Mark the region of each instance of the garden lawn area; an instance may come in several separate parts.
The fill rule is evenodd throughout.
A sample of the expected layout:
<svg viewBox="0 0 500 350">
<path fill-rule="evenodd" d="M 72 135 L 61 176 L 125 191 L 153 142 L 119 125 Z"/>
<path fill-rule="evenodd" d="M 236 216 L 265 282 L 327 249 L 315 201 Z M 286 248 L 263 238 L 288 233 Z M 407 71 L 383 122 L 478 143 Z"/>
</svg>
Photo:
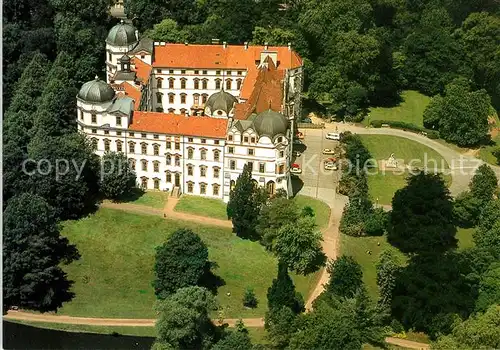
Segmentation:
<svg viewBox="0 0 500 350">
<path fill-rule="evenodd" d="M 182 195 L 174 209 L 176 211 L 183 212 L 196 215 L 209 217 L 217 219 L 226 220 L 228 219 L 226 211 L 226 204 L 222 200 L 210 198 L 206 198 L 198 196 Z"/>
<path fill-rule="evenodd" d="M 474 246 L 473 235 L 473 234 L 476 229 L 477 228 L 470 228 L 466 229 L 462 228 L 457 228 L 457 232 L 456 237 L 459 241 L 458 245 L 459 249 L 464 249 L 469 248 Z"/>
<path fill-rule="evenodd" d="M 488 163 L 494 165 L 499 165 L 497 158 L 492 154 L 493 151 L 499 147 L 500 147 L 500 135 L 499 135 L 491 141 L 495 142 L 495 144 L 494 145 L 486 146 L 481 148 L 479 154 L 479 158 Z"/>
<path fill-rule="evenodd" d="M 145 206 L 159 209 L 163 209 L 166 204 L 167 200 L 168 200 L 169 192 L 159 191 L 149 191 L 143 192 L 138 189 L 131 194 L 126 198 L 124 198 L 120 201 L 124 202 L 137 205 L 141 205 Z"/>
<path fill-rule="evenodd" d="M 398 121 L 409 123 L 423 127 L 423 113 L 430 101 L 430 97 L 424 95 L 416 91 L 408 90 L 401 93 L 402 102 L 398 106 L 392 107 L 383 107 L 371 108 L 369 113 L 370 117 L 364 119 L 363 124 L 368 125 L 371 121 L 375 120 Z"/>
<path fill-rule="evenodd" d="M 308 196 L 297 195 L 294 199 L 295 202 L 300 209 L 305 208 L 303 207 L 310 206 L 314 210 L 316 221 L 316 223 L 320 229 L 326 228 L 328 226 L 330 214 L 331 211 L 329 206 L 324 202 Z"/>
<path fill-rule="evenodd" d="M 226 283 L 218 288 L 217 300 L 224 310 L 223 314 L 224 318 L 234 318 L 263 317 L 267 308 L 267 290 L 277 272 L 277 262 L 275 257 L 266 251 L 259 243 L 240 239 L 228 229 L 215 227 L 207 227 L 187 222 L 167 220 L 160 217 L 139 215 L 101 207 L 95 214 L 77 221 L 69 221 L 64 223 L 62 234 L 79 249 L 82 258 L 63 268 L 71 280 L 75 281 L 73 288 L 76 297 L 60 309 L 60 314 L 89 317 L 132 318 L 155 318 L 153 308 L 156 298 L 151 284 L 154 278 L 153 267 L 154 263 L 155 247 L 166 241 L 171 233 L 179 228 L 189 228 L 198 234 L 207 245 L 209 250 L 209 260 L 217 263 L 219 267 L 212 271 Z M 319 277 L 319 272 L 306 277 L 292 275 L 298 291 L 302 293 L 305 299 L 314 288 Z M 247 286 L 253 288 L 259 302 L 258 307 L 254 309 L 246 309 L 242 304 L 242 297 Z M 217 319 L 218 313 L 214 312 L 213 317 Z"/>
</svg>

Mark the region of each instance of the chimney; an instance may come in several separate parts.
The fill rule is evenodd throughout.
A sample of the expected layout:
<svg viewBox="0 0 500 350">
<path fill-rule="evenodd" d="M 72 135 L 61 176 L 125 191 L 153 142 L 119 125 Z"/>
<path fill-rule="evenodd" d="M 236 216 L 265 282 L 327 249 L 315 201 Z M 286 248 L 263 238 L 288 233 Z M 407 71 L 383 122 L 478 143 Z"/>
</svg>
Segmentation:
<svg viewBox="0 0 500 350">
<path fill-rule="evenodd" d="M 219 44 L 219 39 L 215 38 L 212 39 L 212 44 Z"/>
<path fill-rule="evenodd" d="M 289 42 L 288 45 L 288 50 L 291 51 L 291 42 Z"/>
<path fill-rule="evenodd" d="M 136 28 L 135 32 L 136 40 L 139 40 L 139 32 Z"/>
<path fill-rule="evenodd" d="M 268 50 L 268 42 L 265 42 L 264 45 L 264 50 Z"/>
<path fill-rule="evenodd" d="M 227 47 L 227 43 L 225 40 L 223 43 L 223 48 L 226 49 Z"/>
<path fill-rule="evenodd" d="M 244 42 L 244 47 L 246 51 L 248 48 L 248 42 Z"/>
</svg>

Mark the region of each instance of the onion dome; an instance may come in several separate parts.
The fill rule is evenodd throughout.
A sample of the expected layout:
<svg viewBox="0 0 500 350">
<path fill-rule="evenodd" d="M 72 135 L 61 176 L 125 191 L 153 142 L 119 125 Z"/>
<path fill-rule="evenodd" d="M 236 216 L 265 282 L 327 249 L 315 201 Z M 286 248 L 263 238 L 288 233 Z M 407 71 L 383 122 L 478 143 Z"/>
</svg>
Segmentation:
<svg viewBox="0 0 500 350">
<path fill-rule="evenodd" d="M 131 25 L 123 22 L 123 19 L 120 23 L 116 25 L 110 30 L 106 39 L 106 43 L 115 46 L 128 46 L 133 44 L 137 42 L 138 40 L 136 36 L 136 29 Z"/>
<path fill-rule="evenodd" d="M 77 96 L 79 98 L 86 102 L 99 103 L 107 102 L 112 100 L 115 96 L 115 92 L 113 88 L 108 84 L 104 81 L 101 80 L 96 76 L 94 80 L 84 83 L 79 92 Z"/>
<path fill-rule="evenodd" d="M 260 113 L 256 116 L 253 122 L 256 130 L 259 135 L 262 136 L 264 135 L 272 138 L 279 134 L 285 134 L 288 127 L 288 121 L 284 115 L 269 109 L 268 110 Z"/>
<path fill-rule="evenodd" d="M 211 113 L 216 112 L 214 111 L 220 110 L 224 111 L 228 115 L 233 108 L 234 104 L 238 103 L 238 99 L 231 94 L 222 90 L 215 93 L 210 96 L 206 102 L 205 107 L 210 109 Z"/>
</svg>

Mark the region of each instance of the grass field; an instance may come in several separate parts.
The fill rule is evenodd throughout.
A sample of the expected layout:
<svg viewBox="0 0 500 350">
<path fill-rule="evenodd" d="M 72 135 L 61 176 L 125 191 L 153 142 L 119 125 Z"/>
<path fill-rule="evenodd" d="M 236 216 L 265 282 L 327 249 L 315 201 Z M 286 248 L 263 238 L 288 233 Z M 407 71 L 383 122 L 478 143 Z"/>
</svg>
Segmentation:
<svg viewBox="0 0 500 350">
<path fill-rule="evenodd" d="M 203 216 L 224 220 L 227 220 L 226 205 L 222 200 L 217 199 L 207 198 L 196 196 L 182 195 L 174 209 L 176 211 L 188 213 Z"/>
<path fill-rule="evenodd" d="M 163 209 L 168 199 L 169 192 L 157 191 L 151 191 L 143 192 L 137 189 L 137 190 L 133 192 L 130 196 L 121 200 L 123 202 L 139 205 L 142 205 L 150 207 L 159 209 Z"/>
<path fill-rule="evenodd" d="M 464 229 L 459 227 L 457 233 L 456 237 L 459 241 L 459 249 L 464 249 L 469 248 L 474 246 L 473 238 L 473 234 L 476 229 L 474 228 Z"/>
<path fill-rule="evenodd" d="M 267 309 L 266 296 L 267 290 L 276 274 L 277 264 L 275 257 L 269 253 L 258 243 L 240 239 L 228 229 L 201 226 L 187 222 L 171 221 L 158 217 L 137 215 L 109 209 L 100 209 L 96 214 L 78 221 L 66 222 L 62 234 L 77 246 L 81 254 L 81 259 L 64 268 L 75 283 L 73 289 L 76 295 L 73 301 L 64 305 L 59 313 L 74 316 L 99 317 L 154 318 L 153 306 L 156 299 L 151 284 L 154 277 L 153 271 L 155 247 L 163 243 L 175 229 L 184 227 L 191 228 L 202 238 L 209 248 L 209 259 L 216 262 L 220 267 L 213 272 L 226 283 L 218 288 L 217 300 L 224 310 L 224 318 L 262 317 Z M 308 276 L 292 276 L 298 289 L 306 299 L 319 277 L 319 273 Z M 253 287 L 260 305 L 254 309 L 246 309 L 242 304 L 242 296 L 247 287 Z"/>
<path fill-rule="evenodd" d="M 491 140 L 496 143 L 494 145 L 483 147 L 481 148 L 479 154 L 480 159 L 481 159 L 486 162 L 493 165 L 499 165 L 497 159 L 492 153 L 496 148 L 500 147 L 500 135 L 498 135 L 495 139 Z"/>
<path fill-rule="evenodd" d="M 206 198 L 195 196 L 189 196 L 183 195 L 176 206 L 174 211 L 184 212 L 192 214 L 225 220 L 227 220 L 226 205 L 223 201 L 215 199 Z M 310 206 L 315 212 L 317 225 L 321 228 L 327 227 L 330 213 L 330 208 L 323 202 L 310 197 L 298 195 L 294 199 L 299 208 L 301 209 L 306 206 Z"/>
<path fill-rule="evenodd" d="M 416 91 L 409 90 L 401 93 L 402 102 L 398 106 L 387 108 L 382 107 L 372 108 L 370 111 L 370 117 L 365 119 L 363 123 L 367 126 L 370 121 L 376 120 L 399 121 L 410 123 L 419 126 L 423 126 L 423 113 L 430 101 L 430 97 L 424 95 Z"/>
<path fill-rule="evenodd" d="M 388 159 L 393 152 L 395 158 L 407 165 L 412 159 L 421 160 L 418 162 L 413 162 L 415 166 L 422 166 L 425 164 L 431 169 L 437 168 L 438 171 L 449 168 L 449 166 L 442 156 L 432 149 L 415 141 L 395 136 L 379 135 L 360 135 L 364 144 L 370 152 L 373 158 L 379 162 Z M 368 176 L 369 194 L 374 201 L 378 200 L 378 204 L 390 204 L 395 192 L 406 184 L 407 172 L 392 172 L 387 170 L 385 173 L 380 171 Z M 451 176 L 445 176 L 446 183 L 451 186 Z"/>
</svg>

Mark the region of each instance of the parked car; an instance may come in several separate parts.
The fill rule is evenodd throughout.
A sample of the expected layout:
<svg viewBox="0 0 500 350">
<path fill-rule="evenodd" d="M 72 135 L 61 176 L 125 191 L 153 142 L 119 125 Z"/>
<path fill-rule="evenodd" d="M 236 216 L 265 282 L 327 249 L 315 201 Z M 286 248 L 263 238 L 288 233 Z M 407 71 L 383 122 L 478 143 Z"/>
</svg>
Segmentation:
<svg viewBox="0 0 500 350">
<path fill-rule="evenodd" d="M 298 139 L 304 139 L 304 134 L 301 132 L 297 132 L 296 137 Z"/>
<path fill-rule="evenodd" d="M 325 148 L 322 153 L 325 155 L 331 155 L 335 154 L 335 151 L 331 149 L 327 148 Z"/>
<path fill-rule="evenodd" d="M 296 174 L 300 174 L 302 173 L 302 169 L 301 169 L 299 164 L 295 163 L 293 164 L 292 165 L 292 166 L 290 170 L 290 172 Z"/>
<path fill-rule="evenodd" d="M 339 133 L 331 132 L 326 134 L 326 139 L 335 140 L 340 140 L 340 135 Z"/>
<path fill-rule="evenodd" d="M 304 143 L 302 141 L 298 139 L 294 139 L 293 142 L 293 144 L 301 145 Z"/>
<path fill-rule="evenodd" d="M 303 117 L 301 122 L 304 123 L 312 123 L 312 122 L 311 118 L 305 117 L 304 119 Z"/>
<path fill-rule="evenodd" d="M 337 158 L 328 158 L 324 160 L 324 169 L 327 170 L 338 170 L 338 162 Z"/>
</svg>

